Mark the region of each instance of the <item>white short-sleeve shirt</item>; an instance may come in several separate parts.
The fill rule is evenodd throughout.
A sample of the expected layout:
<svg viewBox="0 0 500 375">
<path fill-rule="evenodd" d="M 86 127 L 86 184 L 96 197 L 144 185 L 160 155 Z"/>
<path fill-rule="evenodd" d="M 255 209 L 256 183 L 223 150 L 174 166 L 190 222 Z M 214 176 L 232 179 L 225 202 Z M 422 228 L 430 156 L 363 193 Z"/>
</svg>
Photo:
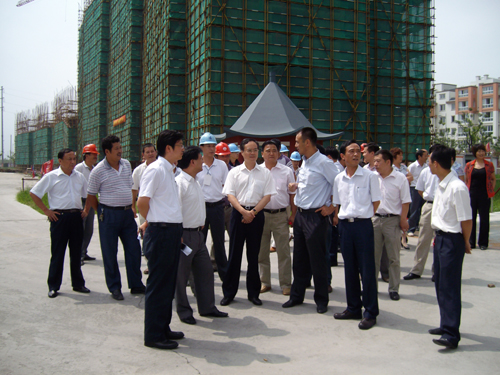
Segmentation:
<svg viewBox="0 0 500 375">
<path fill-rule="evenodd" d="M 175 179 L 178 187 L 179 199 L 182 207 L 183 227 L 186 228 L 196 228 L 205 225 L 206 213 L 205 202 L 202 190 L 197 180 L 182 170 L 179 175 Z"/>
<path fill-rule="evenodd" d="M 408 181 L 404 175 L 395 169 L 386 177 L 384 178 L 377 172 L 376 174 L 378 178 L 382 197 L 376 213 L 386 215 L 388 214 L 401 215 L 402 208 L 402 204 L 411 203 L 410 191 Z"/>
<path fill-rule="evenodd" d="M 288 184 L 296 182 L 295 181 L 293 170 L 288 167 L 282 164 L 278 163 L 270 171 L 271 175 L 274 180 L 277 194 L 272 196 L 270 202 L 264 207 L 267 209 L 274 210 L 288 207 L 290 203 L 290 194 L 296 194 L 292 193 L 288 190 Z M 261 166 L 267 169 L 263 163 Z"/>
<path fill-rule="evenodd" d="M 224 198 L 222 191 L 224 185 L 228 174 L 228 168 L 225 162 L 215 158 L 212 164 L 209 168 L 204 162 L 203 165 L 203 170 L 197 174 L 196 178 L 200 185 L 202 189 L 204 196 L 205 201 L 211 203 L 218 202 Z"/>
</svg>

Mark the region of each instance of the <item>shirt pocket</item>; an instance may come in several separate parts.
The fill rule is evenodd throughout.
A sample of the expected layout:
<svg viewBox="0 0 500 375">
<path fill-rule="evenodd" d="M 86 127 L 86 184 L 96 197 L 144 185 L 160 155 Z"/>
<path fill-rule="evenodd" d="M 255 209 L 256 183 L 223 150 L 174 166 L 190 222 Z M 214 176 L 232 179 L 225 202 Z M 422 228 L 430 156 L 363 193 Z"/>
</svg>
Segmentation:
<svg viewBox="0 0 500 375">
<path fill-rule="evenodd" d="M 263 195 L 264 190 L 265 186 L 265 180 L 261 179 L 255 178 L 252 183 L 252 192 L 260 197 L 264 196 Z"/>
<path fill-rule="evenodd" d="M 371 204 L 371 197 L 370 192 L 368 187 L 358 186 L 357 185 L 354 189 L 354 197 L 356 202 L 360 203 L 360 205 L 365 206 Z"/>
</svg>

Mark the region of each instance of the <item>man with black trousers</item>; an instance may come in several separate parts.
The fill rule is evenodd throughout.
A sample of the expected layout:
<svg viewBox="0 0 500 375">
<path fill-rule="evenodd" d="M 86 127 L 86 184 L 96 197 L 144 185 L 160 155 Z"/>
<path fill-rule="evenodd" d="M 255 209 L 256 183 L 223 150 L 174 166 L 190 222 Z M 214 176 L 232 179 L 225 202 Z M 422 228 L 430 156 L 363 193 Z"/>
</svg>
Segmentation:
<svg viewBox="0 0 500 375">
<path fill-rule="evenodd" d="M 452 150 L 445 146 L 438 146 L 432 152 L 429 167 L 432 173 L 438 176 L 440 181 L 435 192 L 431 221 L 431 225 L 436 233 L 434 249 L 434 266 L 435 286 L 440 312 L 440 327 L 429 330 L 429 334 L 441 335 L 440 339 L 434 339 L 433 342 L 438 345 L 453 349 L 457 348 L 460 337 L 459 329 L 461 314 L 461 281 L 464 253 L 471 254 L 471 247 L 469 242 L 472 226 L 472 213 L 468 188 L 451 170 L 452 160 Z"/>
<path fill-rule="evenodd" d="M 318 313 L 325 313 L 329 302 L 328 291 L 329 287 L 326 243 L 327 227 L 329 225 L 328 216 L 333 213 L 334 207 L 331 200 L 333 184 L 338 172 L 332 160 L 320 153 L 316 145 L 317 139 L 316 131 L 312 128 L 307 127 L 297 132 L 295 147 L 302 156 L 303 160 L 296 182 L 289 185 L 289 189 L 292 193 L 296 191 L 295 202 L 297 211 L 293 225 L 294 242 L 293 271 L 294 278 L 291 290 L 290 299 L 281 306 L 285 308 L 289 308 L 303 303 L 306 289 L 310 282 L 312 274 L 315 289 L 314 298 Z"/>
<path fill-rule="evenodd" d="M 346 169 L 336 177 L 333 189 L 333 202 L 335 206 L 334 225 L 338 222 L 340 235 L 341 250 L 344 260 L 345 283 L 346 289 L 347 308 L 343 313 L 334 313 L 334 318 L 342 320 L 351 319 L 362 319 L 358 326 L 362 330 L 371 329 L 376 323 L 376 318 L 379 314 L 375 268 L 374 241 L 374 232 L 371 219 L 380 205 L 381 195 L 377 174 L 359 166 L 361 151 L 360 147 L 354 139 L 343 143 L 340 149 L 341 157 L 346 161 Z M 363 286 L 362 291 L 360 285 L 360 274 Z M 366 309 L 362 316 L 362 306 Z"/>
<path fill-rule="evenodd" d="M 53 298 L 57 297 L 62 281 L 65 251 L 69 242 L 71 276 L 73 291 L 89 294 L 90 290 L 86 288 L 81 269 L 81 249 L 83 238 L 83 219 L 87 214 L 82 211 L 82 198 L 86 197 L 87 182 L 83 174 L 75 170 L 76 160 L 76 154 L 70 149 L 63 149 L 58 154 L 60 167 L 46 174 L 30 191 L 30 195 L 35 204 L 42 210 L 50 222 L 51 244 L 51 256 L 48 279 L 48 297 Z M 42 201 L 44 194 L 48 192 L 49 210 Z"/>
<path fill-rule="evenodd" d="M 150 164 L 142 176 L 137 205 L 140 213 L 147 220 L 140 226 L 139 231 L 144 234 L 143 250 L 148 263 L 149 274 L 145 296 L 145 321 L 144 344 L 149 347 L 161 349 L 174 349 L 179 345 L 175 340 L 185 337 L 182 332 L 173 332 L 170 328 L 172 313 L 172 302 L 175 292 L 181 244 L 183 216 L 174 174 L 175 163 L 182 158 L 184 149 L 181 132 L 171 130 L 164 130 L 159 134 L 157 142 L 158 160 Z"/>
</svg>

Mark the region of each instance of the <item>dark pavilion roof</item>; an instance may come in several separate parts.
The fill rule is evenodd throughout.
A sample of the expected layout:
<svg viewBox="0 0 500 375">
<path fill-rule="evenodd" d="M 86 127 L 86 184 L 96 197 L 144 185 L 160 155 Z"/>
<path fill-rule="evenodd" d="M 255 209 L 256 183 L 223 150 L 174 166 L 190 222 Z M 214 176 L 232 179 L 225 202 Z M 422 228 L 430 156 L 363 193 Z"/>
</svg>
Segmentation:
<svg viewBox="0 0 500 375">
<path fill-rule="evenodd" d="M 268 84 L 253 102 L 234 124 L 231 128 L 227 129 L 225 133 L 216 136 L 217 140 L 222 140 L 228 137 L 237 136 L 241 136 L 259 138 L 278 138 L 295 134 L 301 129 L 305 127 L 313 127 L 312 125 L 284 92 L 274 81 L 274 77 L 272 75 Z M 328 140 L 339 137 L 343 132 L 333 134 L 329 134 L 321 132 L 316 129 L 319 140 Z"/>
</svg>

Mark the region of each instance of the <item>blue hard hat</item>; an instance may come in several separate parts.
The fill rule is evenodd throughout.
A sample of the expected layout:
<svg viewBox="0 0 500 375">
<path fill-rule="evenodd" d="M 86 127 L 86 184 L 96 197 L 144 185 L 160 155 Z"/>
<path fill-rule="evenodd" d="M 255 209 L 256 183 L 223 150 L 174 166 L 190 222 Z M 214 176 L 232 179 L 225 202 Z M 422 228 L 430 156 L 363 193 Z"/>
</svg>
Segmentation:
<svg viewBox="0 0 500 375">
<path fill-rule="evenodd" d="M 209 144 L 217 144 L 217 142 L 215 138 L 211 133 L 207 132 L 202 135 L 199 142 L 200 145 Z"/>
<path fill-rule="evenodd" d="M 299 152 L 295 151 L 291 153 L 290 159 L 293 161 L 301 161 L 301 158 Z"/>
<path fill-rule="evenodd" d="M 229 144 L 229 148 L 232 153 L 235 152 L 240 152 L 240 150 L 238 146 L 234 143 L 230 143 L 232 144 Z"/>
<path fill-rule="evenodd" d="M 289 152 L 289 150 L 282 142 L 280 152 Z"/>
</svg>

